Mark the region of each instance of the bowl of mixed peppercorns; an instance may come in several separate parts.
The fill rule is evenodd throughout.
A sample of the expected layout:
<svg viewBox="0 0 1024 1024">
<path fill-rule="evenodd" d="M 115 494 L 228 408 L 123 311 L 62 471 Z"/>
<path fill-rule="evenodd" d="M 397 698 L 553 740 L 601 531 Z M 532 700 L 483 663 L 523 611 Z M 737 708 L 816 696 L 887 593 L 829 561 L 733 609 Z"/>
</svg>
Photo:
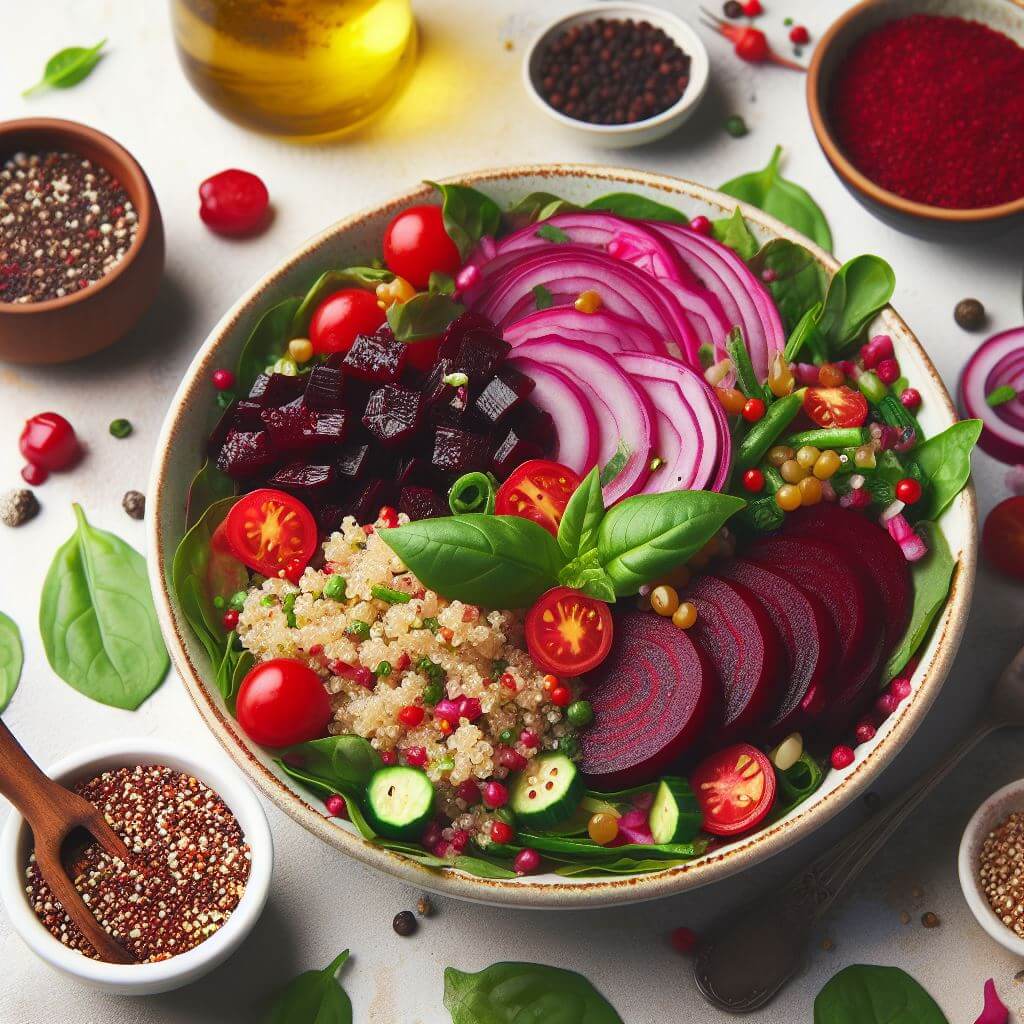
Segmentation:
<svg viewBox="0 0 1024 1024">
<path fill-rule="evenodd" d="M 709 55 L 697 34 L 686 22 L 667 11 L 642 4 L 603 3 L 554 20 L 539 33 L 529 47 L 523 64 L 526 90 L 545 113 L 577 135 L 603 147 L 618 148 L 646 144 L 671 133 L 693 114 L 705 93 L 709 78 Z"/>
<path fill-rule="evenodd" d="M 0 358 L 15 363 L 42 364 L 63 362 L 89 355 L 119 340 L 136 324 L 156 296 L 165 258 L 162 220 L 151 185 L 137 161 L 113 139 L 80 123 L 53 119 L 23 119 L 0 124 Z"/>
</svg>

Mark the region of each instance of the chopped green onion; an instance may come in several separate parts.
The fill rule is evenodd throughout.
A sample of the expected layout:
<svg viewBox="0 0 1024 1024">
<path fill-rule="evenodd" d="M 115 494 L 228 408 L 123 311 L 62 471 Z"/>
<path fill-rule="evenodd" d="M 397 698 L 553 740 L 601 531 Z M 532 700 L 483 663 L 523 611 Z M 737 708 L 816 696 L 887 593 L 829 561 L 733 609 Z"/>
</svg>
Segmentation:
<svg viewBox="0 0 1024 1024">
<path fill-rule="evenodd" d="M 393 670 L 391 663 L 386 660 L 383 660 L 379 662 L 374 671 L 378 677 L 385 677 L 390 676 Z"/>
<path fill-rule="evenodd" d="M 333 573 L 328 579 L 323 588 L 322 596 L 339 602 L 346 600 L 346 579 L 339 575 Z"/>
<path fill-rule="evenodd" d="M 1017 392 L 1012 386 L 1006 385 L 995 388 L 986 398 L 986 401 L 989 406 L 994 408 L 1012 401 L 1017 398 Z"/>
<path fill-rule="evenodd" d="M 267 594 L 261 598 L 260 602 L 261 606 L 268 607 L 277 604 L 277 599 L 275 595 Z"/>
<path fill-rule="evenodd" d="M 536 310 L 541 310 L 546 309 L 552 306 L 554 301 L 552 293 L 543 285 L 538 284 L 531 289 L 534 296 Z"/>
<path fill-rule="evenodd" d="M 435 763 L 434 767 L 437 772 L 450 772 L 454 770 L 455 766 L 455 760 L 451 757 L 445 757 Z"/>
<path fill-rule="evenodd" d="M 370 625 L 364 621 L 356 619 L 350 623 L 346 631 L 347 632 L 360 640 L 367 640 L 370 636 Z"/>
<path fill-rule="evenodd" d="M 711 344 L 705 343 L 698 348 L 698 360 L 702 369 L 706 370 L 712 366 L 715 362 L 715 348 Z"/>
<path fill-rule="evenodd" d="M 467 385 L 469 381 L 468 375 L 463 372 L 454 372 L 445 375 L 442 379 L 444 384 L 456 388 Z"/>
<path fill-rule="evenodd" d="M 423 628 L 427 629 L 433 633 L 437 632 L 440 627 L 439 620 L 435 617 L 427 617 L 422 620 L 423 624 Z"/>
<path fill-rule="evenodd" d="M 247 591 L 238 591 L 232 595 L 228 603 L 231 608 L 238 611 L 243 610 L 247 595 Z"/>
<path fill-rule="evenodd" d="M 285 595 L 282 601 L 282 608 L 286 616 L 288 628 L 297 628 L 297 623 L 294 612 L 294 607 L 298 594 L 294 593 L 290 593 Z"/>
<path fill-rule="evenodd" d="M 599 481 L 602 488 L 607 486 L 618 477 L 625 467 L 632 453 L 632 448 L 625 442 L 620 440 L 615 453 L 605 466 L 600 470 Z"/>
<path fill-rule="evenodd" d="M 391 604 L 403 604 L 411 601 L 411 595 L 393 589 L 382 585 L 371 585 L 371 594 L 373 597 Z"/>
</svg>

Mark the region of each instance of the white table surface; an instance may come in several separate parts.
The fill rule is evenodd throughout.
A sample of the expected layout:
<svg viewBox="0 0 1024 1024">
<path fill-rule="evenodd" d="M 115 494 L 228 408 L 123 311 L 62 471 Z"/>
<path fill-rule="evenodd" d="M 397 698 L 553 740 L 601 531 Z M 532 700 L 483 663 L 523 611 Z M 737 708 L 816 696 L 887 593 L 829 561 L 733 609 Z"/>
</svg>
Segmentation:
<svg viewBox="0 0 1024 1024">
<path fill-rule="evenodd" d="M 664 143 L 611 156 L 566 139 L 530 105 L 518 81 L 523 46 L 544 19 L 571 5 L 563 0 L 418 0 L 424 50 L 411 87 L 397 106 L 365 132 L 340 143 L 304 148 L 249 133 L 223 120 L 190 90 L 175 60 L 165 4 L 159 0 L 37 0 L 7 12 L 0 38 L 0 116 L 54 115 L 83 120 L 114 135 L 138 157 L 153 181 L 167 229 L 168 268 L 160 301 L 137 330 L 112 350 L 74 365 L 45 369 L 0 366 L 0 490 L 20 485 L 17 435 L 26 416 L 51 408 L 68 416 L 90 448 L 82 467 L 39 488 L 41 516 L 15 533 L 0 526 L 0 608 L 16 617 L 27 644 L 27 670 L 5 720 L 43 764 L 93 741 L 132 733 L 166 737 L 221 755 L 174 675 L 136 714 L 108 709 L 66 687 L 48 670 L 35 625 L 41 583 L 53 552 L 72 529 L 71 500 L 81 501 L 94 522 L 143 547 L 144 528 L 120 511 L 125 489 L 144 489 L 157 431 L 180 374 L 209 329 L 240 292 L 307 237 L 332 221 L 423 179 L 505 164 L 563 160 L 620 163 L 715 184 L 766 162 L 775 143 L 786 145 L 786 173 L 812 191 L 829 216 L 841 257 L 868 250 L 889 258 L 897 272 L 896 303 L 952 385 L 976 339 L 953 324 L 953 303 L 970 293 L 986 302 L 995 330 L 1021 323 L 1022 233 L 956 247 L 904 237 L 874 220 L 845 192 L 815 144 L 805 111 L 802 77 L 787 71 L 741 65 L 726 44 L 705 31 L 714 69 L 712 86 L 695 121 Z M 613 1000 L 627 1024 L 726 1020 L 707 1009 L 692 984 L 689 962 L 668 948 L 667 933 L 680 924 L 702 929 L 718 914 L 788 877 L 803 860 L 861 820 L 865 810 L 854 807 L 810 841 L 740 878 L 660 903 L 591 912 L 514 912 L 437 899 L 438 912 L 409 940 L 391 931 L 392 915 L 415 904 L 418 892 L 349 861 L 268 805 L 276 842 L 275 882 L 267 912 L 243 950 L 212 976 L 186 990 L 143 1000 L 114 999 L 71 985 L 35 960 L 0 915 L 0 1020 L 6 1024 L 97 1024 L 250 1022 L 258 1019 L 271 993 L 298 971 L 324 965 L 346 946 L 355 954 L 343 977 L 361 1023 L 443 1024 L 442 971 L 447 964 L 474 971 L 501 959 L 533 960 L 582 970 Z M 781 1022 L 809 1021 L 814 996 L 829 976 L 851 962 L 896 964 L 911 972 L 934 994 L 954 1024 L 975 1020 L 984 980 L 993 975 L 1007 1004 L 1024 1020 L 1024 988 L 1012 980 L 1021 965 L 988 938 L 972 919 L 956 882 L 955 857 L 962 826 L 983 796 L 1024 772 L 1024 751 L 1016 734 L 1004 734 L 974 753 L 879 856 L 821 934 L 835 943 L 757 1020 Z M 969 630 L 956 665 L 928 721 L 885 776 L 882 792 L 895 793 L 965 730 L 995 673 L 1017 648 L 1024 602 L 1020 590 L 981 568 Z M 209 235 L 197 216 L 196 185 L 227 165 L 252 169 L 267 181 L 278 215 L 267 234 L 241 244 Z M 107 55 L 91 79 L 73 90 L 19 99 L 51 53 L 64 45 L 88 44 L 109 36 Z M 783 14 L 805 20 L 815 37 L 846 4 L 828 0 L 775 0 L 761 25 L 781 42 Z M 983 513 L 1006 494 L 1004 468 L 980 454 L 974 464 Z M 727 114 L 744 115 L 752 133 L 735 141 L 721 130 Z M 122 442 L 109 437 L 106 424 L 117 415 L 131 419 L 136 432 Z M 696 22 L 697 0 L 675 0 L 667 5 Z M 941 928 L 925 930 L 918 919 L 929 909 L 941 917 Z"/>
</svg>

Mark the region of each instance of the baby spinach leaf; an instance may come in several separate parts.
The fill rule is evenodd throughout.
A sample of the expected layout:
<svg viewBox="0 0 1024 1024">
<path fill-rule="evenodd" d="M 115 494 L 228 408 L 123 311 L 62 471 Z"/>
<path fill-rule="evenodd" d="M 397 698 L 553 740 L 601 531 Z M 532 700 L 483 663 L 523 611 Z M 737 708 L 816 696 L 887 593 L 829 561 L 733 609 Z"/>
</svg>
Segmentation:
<svg viewBox="0 0 1024 1024">
<path fill-rule="evenodd" d="M 253 656 L 248 650 L 238 648 L 236 634 L 232 633 L 227 643 L 224 658 L 218 671 L 216 681 L 218 688 L 228 707 L 233 709 L 238 692 L 245 677 L 256 662 Z"/>
<path fill-rule="evenodd" d="M 818 325 L 823 306 L 823 302 L 818 302 L 808 309 L 793 328 L 788 338 L 784 352 L 784 359 L 788 362 L 798 361 L 805 346 L 809 351 L 809 356 L 817 362 L 825 362 L 828 358 L 828 350 Z"/>
<path fill-rule="evenodd" d="M 394 275 L 390 270 L 373 267 L 356 266 L 338 270 L 329 270 L 320 275 L 307 292 L 294 314 L 287 338 L 307 337 L 311 318 L 317 306 L 329 295 L 336 291 L 348 288 L 362 288 L 368 290 L 374 290 L 378 284 L 390 282 L 394 279 Z"/>
<path fill-rule="evenodd" d="M 545 220 L 560 213 L 578 211 L 580 207 L 551 193 L 543 192 L 535 192 L 529 194 L 509 208 L 507 215 L 510 222 L 516 227 Z"/>
<path fill-rule="evenodd" d="M 191 481 L 186 500 L 186 529 L 191 528 L 207 508 L 216 501 L 235 495 L 237 488 L 235 481 L 224 473 L 213 463 L 207 459 Z"/>
<path fill-rule="evenodd" d="M 953 573 L 956 564 L 944 535 L 935 523 L 919 522 L 914 527 L 926 543 L 929 552 L 910 566 L 913 585 L 913 601 L 910 621 L 901 643 L 893 652 L 884 668 L 882 678 L 885 683 L 897 676 L 923 642 L 934 620 L 946 602 Z"/>
<path fill-rule="evenodd" d="M 678 210 L 637 194 L 622 192 L 608 194 L 593 200 L 587 204 L 586 209 L 604 211 L 622 217 L 631 219 L 660 221 L 685 225 L 689 222 L 687 217 Z"/>
<path fill-rule="evenodd" d="M 866 254 L 854 258 L 843 265 L 833 277 L 829 285 L 819 323 L 819 327 L 834 354 L 839 354 L 859 339 L 868 324 L 890 302 L 895 286 L 895 275 L 890 265 L 877 256 Z"/>
<path fill-rule="evenodd" d="M 568 243 L 571 237 L 562 229 L 555 225 L 547 223 L 543 223 L 535 232 L 536 236 L 545 240 L 555 243 Z"/>
<path fill-rule="evenodd" d="M 784 239 L 774 239 L 765 244 L 749 262 L 750 267 L 769 290 L 782 317 L 786 329 L 792 331 L 809 309 L 824 301 L 828 283 L 827 275 L 808 249 Z"/>
<path fill-rule="evenodd" d="M 921 506 L 914 509 L 923 519 L 936 520 L 966 485 L 971 473 L 971 453 L 981 434 L 983 421 L 978 418 L 956 422 L 942 432 L 927 439 L 914 449 L 914 458 L 921 470 L 927 484 Z"/>
<path fill-rule="evenodd" d="M 397 528 L 379 530 L 378 534 L 425 586 L 449 598 L 489 607 L 514 608 L 526 607 L 555 583 L 565 561 L 555 540 L 542 526 L 517 516 L 500 516 L 473 513 L 416 521 Z"/>
<path fill-rule="evenodd" d="M 100 52 L 106 42 L 105 38 L 91 48 L 75 47 L 66 48 L 58 52 L 46 62 L 42 79 L 37 83 L 24 91 L 22 95 L 27 96 L 47 88 L 68 88 L 77 84 L 90 75 L 101 58 Z"/>
<path fill-rule="evenodd" d="M 428 292 L 432 294 L 451 296 L 455 294 L 456 284 L 454 278 L 449 274 L 435 270 L 430 273 L 428 281 Z"/>
<path fill-rule="evenodd" d="M 302 301 L 299 297 L 291 297 L 281 301 L 266 311 L 255 324 L 241 352 L 236 370 L 236 385 L 240 394 L 247 394 L 258 376 L 285 353 L 289 339 L 294 336 L 291 332 L 292 324 Z"/>
<path fill-rule="evenodd" d="M 758 251 L 758 242 L 751 232 L 738 206 L 730 217 L 716 220 L 712 222 L 713 234 L 716 240 L 732 249 L 740 255 L 743 260 L 750 260 Z"/>
<path fill-rule="evenodd" d="M 598 530 L 598 551 L 601 564 L 612 580 L 619 596 L 635 594 L 641 585 L 652 581 L 683 562 L 697 551 L 718 531 L 731 515 L 744 507 L 744 501 L 734 496 L 705 491 L 677 491 L 660 494 L 634 496 L 617 503 L 604 517 Z"/>
<path fill-rule="evenodd" d="M 534 296 L 536 310 L 543 310 L 551 307 L 554 301 L 552 293 L 543 285 L 538 284 L 531 289 Z"/>
<path fill-rule="evenodd" d="M 387 309 L 387 320 L 397 340 L 410 342 L 434 337 L 439 334 L 464 311 L 464 307 L 446 295 L 426 292 L 419 293 L 404 303 L 394 303 Z"/>
<path fill-rule="evenodd" d="M 304 972 L 293 979 L 276 1000 L 267 1019 L 267 1024 L 352 1024 L 353 1012 L 351 1001 L 336 979 L 337 974 L 349 957 L 349 951 L 345 950 L 324 969 Z"/>
<path fill-rule="evenodd" d="M 20 632 L 16 624 L 5 613 L 0 613 L 0 714 L 6 709 L 18 686 L 24 659 Z"/>
<path fill-rule="evenodd" d="M 802 187 L 782 177 L 778 172 L 783 149 L 777 145 L 768 164 L 764 169 L 739 176 L 720 186 L 720 191 L 760 208 L 814 241 L 826 251 L 832 252 L 833 241 L 827 221 L 819 206 Z"/>
<path fill-rule="evenodd" d="M 453 1024 L 525 1024 L 529 1021 L 556 1024 L 622 1024 L 622 1018 L 587 979 L 576 973 L 545 965 L 506 962 L 495 964 L 476 974 L 466 973 L 450 967 L 445 970 L 444 1005 L 451 1015 Z"/>
<path fill-rule="evenodd" d="M 916 980 L 899 968 L 868 965 L 851 965 L 834 976 L 820 991 L 814 1003 L 814 1024 L 948 1024 L 947 1018 L 932 998 Z"/>
<path fill-rule="evenodd" d="M 170 666 L 152 600 L 144 558 L 114 534 L 91 527 L 78 504 L 73 505 L 78 525 L 72 537 L 58 550 L 44 583 L 40 611 L 40 630 L 49 663 L 57 675 L 87 697 L 115 707 L 134 710 L 159 686 Z"/>
<path fill-rule="evenodd" d="M 442 196 L 442 212 L 444 227 L 456 245 L 464 260 L 483 236 L 494 236 L 501 227 L 501 210 L 491 198 L 471 187 L 454 184 L 443 184 L 427 181 Z"/>
<path fill-rule="evenodd" d="M 558 529 L 557 542 L 566 559 L 574 559 L 595 548 L 597 544 L 597 530 L 604 513 L 604 506 L 598 469 L 594 467 L 581 482 L 570 498 L 567 504 Z"/>
<path fill-rule="evenodd" d="M 300 769 L 308 776 L 314 776 L 335 792 L 361 790 L 368 784 L 371 774 L 383 766 L 380 756 L 367 740 L 356 735 L 338 735 L 315 740 L 293 746 L 286 751 L 286 756 L 291 765 Z"/>
</svg>

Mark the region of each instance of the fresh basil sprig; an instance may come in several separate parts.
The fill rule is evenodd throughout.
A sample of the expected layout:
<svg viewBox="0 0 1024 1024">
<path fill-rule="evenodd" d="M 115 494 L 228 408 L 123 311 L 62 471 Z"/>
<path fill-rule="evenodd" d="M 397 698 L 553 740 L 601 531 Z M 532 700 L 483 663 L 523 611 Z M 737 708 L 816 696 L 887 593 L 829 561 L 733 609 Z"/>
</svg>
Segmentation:
<svg viewBox="0 0 1024 1024">
<path fill-rule="evenodd" d="M 0 714 L 6 709 L 17 688 L 24 663 L 23 648 L 19 629 L 13 620 L 5 614 L 0 613 Z"/>
<path fill-rule="evenodd" d="M 494 236 L 501 226 L 501 210 L 491 198 L 471 187 L 454 184 L 444 184 L 426 181 L 441 194 L 442 202 L 442 216 L 445 229 L 457 247 L 464 260 L 484 235 Z"/>
<path fill-rule="evenodd" d="M 440 293 L 423 292 L 416 295 L 404 303 L 395 302 L 387 309 L 387 319 L 396 340 L 409 342 L 437 336 L 464 311 L 464 307 L 448 296 Z"/>
<path fill-rule="evenodd" d="M 101 51 L 106 42 L 106 37 L 92 48 L 74 47 L 66 48 L 58 52 L 47 61 L 42 78 L 39 82 L 25 90 L 22 95 L 26 97 L 46 88 L 68 88 L 77 84 L 90 75 L 101 58 Z"/>
<path fill-rule="evenodd" d="M 313 313 L 322 300 L 335 291 L 347 288 L 362 288 L 368 290 L 374 290 L 378 284 L 391 282 L 394 278 L 394 274 L 386 269 L 369 266 L 353 266 L 346 269 L 325 271 L 310 287 L 294 315 L 289 333 L 289 338 L 306 337 L 309 329 L 309 324 Z"/>
<path fill-rule="evenodd" d="M 568 501 L 559 526 L 557 537 L 558 545 L 567 559 L 574 559 L 596 548 L 598 527 L 605 513 L 599 470 L 595 466 L 581 482 Z"/>
<path fill-rule="evenodd" d="M 814 1024 L 893 1024 L 899 1022 L 918 1024 L 948 1024 L 947 1018 L 926 990 L 911 976 L 898 968 L 869 965 L 852 965 L 837 973 L 820 991 L 814 1002 Z"/>
<path fill-rule="evenodd" d="M 351 1001 L 335 977 L 349 958 L 349 950 L 345 950 L 324 969 L 304 972 L 292 980 L 276 1000 L 267 1019 L 267 1024 L 352 1024 L 353 1012 Z"/>
</svg>

